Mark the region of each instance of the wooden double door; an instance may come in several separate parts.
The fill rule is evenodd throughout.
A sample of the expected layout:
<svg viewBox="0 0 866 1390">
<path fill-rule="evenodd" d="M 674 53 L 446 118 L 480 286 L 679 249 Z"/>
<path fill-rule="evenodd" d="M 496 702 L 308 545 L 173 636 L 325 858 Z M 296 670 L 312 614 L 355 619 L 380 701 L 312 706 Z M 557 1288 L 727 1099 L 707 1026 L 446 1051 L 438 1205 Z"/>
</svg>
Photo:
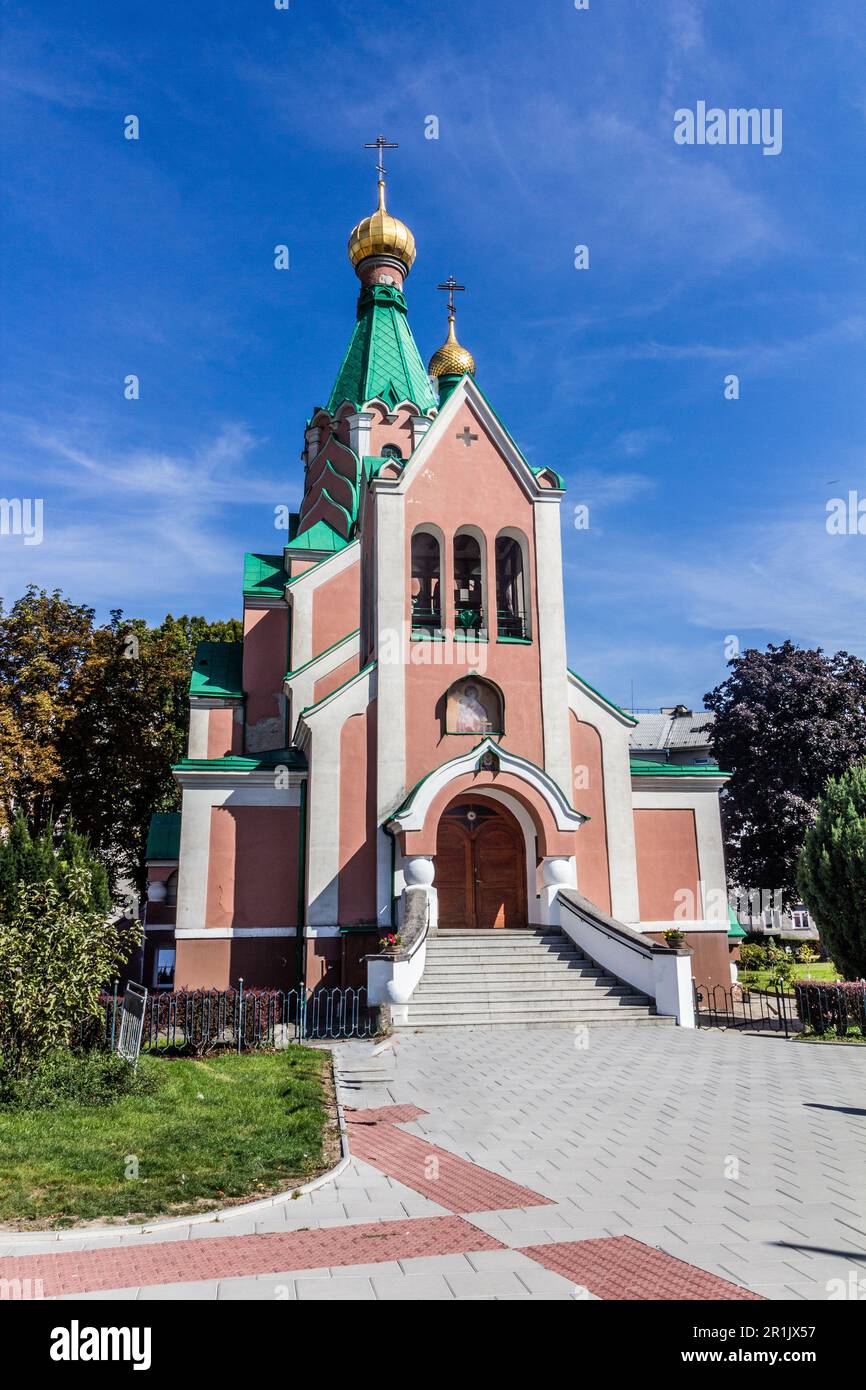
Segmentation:
<svg viewBox="0 0 866 1390">
<path fill-rule="evenodd" d="M 446 810 L 439 822 L 434 870 L 434 884 L 437 890 L 439 925 L 445 928 L 512 928 L 525 926 L 527 921 L 526 884 L 526 854 L 522 829 L 511 814 L 491 800 L 458 802 Z"/>
</svg>

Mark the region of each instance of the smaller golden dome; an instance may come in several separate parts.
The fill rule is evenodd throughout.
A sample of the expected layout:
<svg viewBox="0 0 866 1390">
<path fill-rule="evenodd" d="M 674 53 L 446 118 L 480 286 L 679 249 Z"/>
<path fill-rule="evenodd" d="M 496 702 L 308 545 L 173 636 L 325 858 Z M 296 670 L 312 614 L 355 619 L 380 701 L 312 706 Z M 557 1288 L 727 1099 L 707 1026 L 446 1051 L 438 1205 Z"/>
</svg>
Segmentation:
<svg viewBox="0 0 866 1390">
<path fill-rule="evenodd" d="M 429 375 L 435 378 L 446 376 L 461 376 L 468 373 L 474 376 L 476 371 L 475 360 L 469 350 L 460 345 L 456 337 L 453 313 L 449 318 L 449 329 L 447 341 L 431 358 L 428 369 Z"/>
<path fill-rule="evenodd" d="M 388 213 L 385 201 L 385 180 L 379 179 L 379 206 L 376 212 L 359 223 L 351 232 L 348 244 L 348 254 L 353 267 L 357 268 L 362 261 L 370 256 L 389 255 L 401 260 L 410 271 L 416 256 L 415 239 L 410 229 L 400 220 Z"/>
</svg>

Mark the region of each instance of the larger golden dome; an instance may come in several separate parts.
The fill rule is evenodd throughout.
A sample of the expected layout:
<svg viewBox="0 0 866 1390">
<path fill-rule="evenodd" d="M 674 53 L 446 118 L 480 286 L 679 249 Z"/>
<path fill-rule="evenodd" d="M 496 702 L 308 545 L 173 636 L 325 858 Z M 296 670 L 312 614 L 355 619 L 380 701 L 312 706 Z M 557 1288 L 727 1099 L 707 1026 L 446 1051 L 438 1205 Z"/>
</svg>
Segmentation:
<svg viewBox="0 0 866 1390">
<path fill-rule="evenodd" d="M 450 315 L 448 336 L 445 344 L 434 354 L 429 363 L 428 372 L 431 377 L 438 378 L 445 376 L 461 376 L 467 373 L 475 376 L 476 364 L 471 352 L 460 344 L 456 338 L 454 317 Z"/>
<path fill-rule="evenodd" d="M 402 261 L 409 272 L 416 257 L 415 239 L 410 229 L 400 220 L 392 216 L 386 209 L 384 180 L 379 180 L 379 207 L 373 214 L 360 222 L 351 232 L 348 244 L 348 252 L 351 263 L 356 268 L 366 258 L 379 255 L 392 256 Z"/>
</svg>

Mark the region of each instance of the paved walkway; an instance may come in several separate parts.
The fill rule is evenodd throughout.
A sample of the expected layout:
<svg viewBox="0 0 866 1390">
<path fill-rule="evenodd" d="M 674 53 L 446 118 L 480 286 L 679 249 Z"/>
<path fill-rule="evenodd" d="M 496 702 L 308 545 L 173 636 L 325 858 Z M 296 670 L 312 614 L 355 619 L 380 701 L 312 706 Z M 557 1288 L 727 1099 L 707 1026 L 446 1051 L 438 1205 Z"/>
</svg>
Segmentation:
<svg viewBox="0 0 866 1390">
<path fill-rule="evenodd" d="M 861 1049 L 810 1046 L 774 1038 L 612 1026 L 590 1030 L 586 1048 L 567 1029 L 407 1034 L 376 1056 L 370 1043 L 346 1043 L 335 1048 L 354 1159 L 336 1180 L 293 1201 L 249 1214 L 240 1208 L 216 1222 L 153 1228 L 144 1235 L 118 1229 L 24 1237 L 0 1233 L 0 1280 L 39 1281 L 45 1297 L 96 1298 L 420 1299 L 765 1298 L 823 1300 L 842 1289 L 866 1291 L 866 1056 Z"/>
</svg>

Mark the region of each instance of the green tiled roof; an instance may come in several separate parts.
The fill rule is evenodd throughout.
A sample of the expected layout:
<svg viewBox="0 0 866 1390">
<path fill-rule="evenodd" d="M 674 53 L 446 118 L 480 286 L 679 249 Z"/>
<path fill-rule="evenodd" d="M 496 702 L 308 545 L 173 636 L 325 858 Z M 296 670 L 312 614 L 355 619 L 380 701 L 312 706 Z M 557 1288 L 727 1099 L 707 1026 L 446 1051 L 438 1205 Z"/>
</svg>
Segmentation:
<svg viewBox="0 0 866 1390">
<path fill-rule="evenodd" d="M 181 812 L 171 812 L 169 813 L 156 813 L 151 818 L 145 856 L 147 861 L 162 860 L 177 860 L 179 856 L 181 825 Z"/>
<path fill-rule="evenodd" d="M 200 697 L 229 697 L 242 698 L 242 677 L 243 643 L 218 643 L 206 641 L 198 642 L 190 684 L 190 695 Z"/>
<path fill-rule="evenodd" d="M 219 758 L 192 759 L 188 758 L 173 766 L 173 771 L 212 771 L 243 772 L 274 769 L 279 766 L 285 766 L 292 770 L 304 770 L 307 766 L 306 758 L 299 750 L 290 748 L 265 752 L 253 757 L 247 757 L 232 755 Z"/>
<path fill-rule="evenodd" d="M 331 414 L 346 400 L 359 409 L 373 398 L 380 398 L 391 407 L 403 400 L 411 400 L 422 412 L 437 407 L 438 403 L 408 324 L 406 301 L 402 293 L 393 286 L 376 285 L 363 288 L 358 301 L 357 322 L 328 404 Z"/>
<path fill-rule="evenodd" d="M 274 555 L 247 553 L 244 557 L 244 596 L 282 597 L 286 578 L 284 568 L 282 555 Z"/>
<path fill-rule="evenodd" d="M 693 777 L 697 776 L 712 777 L 728 777 L 732 774 L 720 770 L 717 765 L 684 765 L 650 762 L 632 758 L 630 765 L 632 775 L 683 777 Z"/>
<path fill-rule="evenodd" d="M 340 535 L 325 520 L 318 520 L 309 529 L 302 532 L 286 545 L 286 550 L 293 552 L 302 551 L 306 549 L 330 551 L 338 551 L 350 543 Z"/>
</svg>

